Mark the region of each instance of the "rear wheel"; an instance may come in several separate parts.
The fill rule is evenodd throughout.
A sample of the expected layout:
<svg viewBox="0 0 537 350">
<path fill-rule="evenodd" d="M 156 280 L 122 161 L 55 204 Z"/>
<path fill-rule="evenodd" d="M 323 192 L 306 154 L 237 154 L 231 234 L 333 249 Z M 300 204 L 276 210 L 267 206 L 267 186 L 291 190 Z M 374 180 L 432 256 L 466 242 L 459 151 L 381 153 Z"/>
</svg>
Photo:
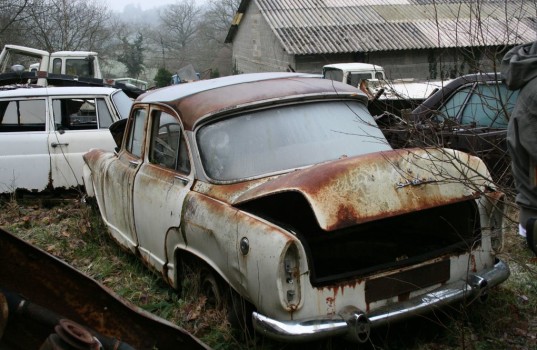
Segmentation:
<svg viewBox="0 0 537 350">
<path fill-rule="evenodd" d="M 181 259 L 181 268 L 179 272 L 180 292 L 182 298 L 186 300 L 197 300 L 201 294 L 206 298 L 204 304 L 205 310 L 216 310 L 225 313 L 227 320 L 233 329 L 240 335 L 251 339 L 253 328 L 251 316 L 254 309 L 252 305 L 244 299 L 234 290 L 209 266 L 204 262 L 194 257 L 188 256 Z"/>
<path fill-rule="evenodd" d="M 212 268 L 203 261 L 195 257 L 188 255 L 184 255 L 176 259 L 179 261 L 178 280 L 179 292 L 182 298 L 188 301 L 199 299 L 200 294 L 205 297 L 204 305 L 205 309 L 210 309 L 221 310 L 225 309 L 229 299 L 229 292 L 230 287 L 225 282 Z"/>
<path fill-rule="evenodd" d="M 219 310 L 221 309 L 225 309 L 227 300 L 228 299 L 225 290 L 226 289 L 224 284 L 221 280 L 219 276 L 216 276 L 214 272 L 209 268 L 204 267 L 200 267 L 199 274 L 199 281 L 200 291 L 206 298 L 205 304 L 207 308 Z"/>
</svg>

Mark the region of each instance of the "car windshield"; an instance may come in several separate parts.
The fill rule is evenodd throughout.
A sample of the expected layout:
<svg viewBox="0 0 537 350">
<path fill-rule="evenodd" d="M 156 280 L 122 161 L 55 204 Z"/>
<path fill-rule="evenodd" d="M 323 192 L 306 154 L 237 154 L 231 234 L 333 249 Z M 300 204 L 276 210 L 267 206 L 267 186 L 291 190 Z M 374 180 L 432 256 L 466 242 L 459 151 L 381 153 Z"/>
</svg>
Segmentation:
<svg viewBox="0 0 537 350">
<path fill-rule="evenodd" d="M 273 108 L 247 112 L 233 117 L 216 121 L 200 128 L 196 135 L 201 158 L 206 174 L 212 179 L 219 181 L 230 181 L 261 176 L 301 167 L 336 159 L 392 149 L 363 103 L 352 101 L 324 101 L 297 105 L 280 106 Z"/>
</svg>

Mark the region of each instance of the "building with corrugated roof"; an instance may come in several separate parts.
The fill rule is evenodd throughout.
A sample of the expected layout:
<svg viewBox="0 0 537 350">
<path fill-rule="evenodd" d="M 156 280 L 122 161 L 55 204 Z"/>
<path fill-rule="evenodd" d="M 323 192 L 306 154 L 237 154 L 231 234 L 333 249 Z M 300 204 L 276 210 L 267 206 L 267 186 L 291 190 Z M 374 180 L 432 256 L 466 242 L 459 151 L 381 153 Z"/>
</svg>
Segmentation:
<svg viewBox="0 0 537 350">
<path fill-rule="evenodd" d="M 448 78 L 471 72 L 494 70 L 506 50 L 514 45 L 537 40 L 536 29 L 536 0 L 322 0 L 242 0 L 226 39 L 227 43 L 232 43 L 232 58 L 235 72 L 240 73 L 295 70 L 299 72 L 320 73 L 323 65 L 332 63 L 363 62 L 383 66 L 389 79 L 401 78 L 434 79 Z"/>
</svg>

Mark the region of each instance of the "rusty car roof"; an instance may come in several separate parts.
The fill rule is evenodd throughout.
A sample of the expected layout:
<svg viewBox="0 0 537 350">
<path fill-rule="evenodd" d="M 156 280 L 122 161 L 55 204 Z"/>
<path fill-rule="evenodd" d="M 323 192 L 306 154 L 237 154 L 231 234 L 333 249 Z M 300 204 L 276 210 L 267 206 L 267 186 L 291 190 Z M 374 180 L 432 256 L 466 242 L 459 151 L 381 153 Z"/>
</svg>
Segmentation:
<svg viewBox="0 0 537 350">
<path fill-rule="evenodd" d="M 185 130 L 192 130 L 198 122 L 206 117 L 250 104 L 311 96 L 351 96 L 366 103 L 367 97 L 358 89 L 349 85 L 319 78 L 315 75 L 299 73 L 285 73 L 263 73 L 245 74 L 170 86 L 148 92 L 140 96 L 136 102 L 147 103 L 160 103 L 165 104 L 176 110 L 181 117 Z"/>
</svg>

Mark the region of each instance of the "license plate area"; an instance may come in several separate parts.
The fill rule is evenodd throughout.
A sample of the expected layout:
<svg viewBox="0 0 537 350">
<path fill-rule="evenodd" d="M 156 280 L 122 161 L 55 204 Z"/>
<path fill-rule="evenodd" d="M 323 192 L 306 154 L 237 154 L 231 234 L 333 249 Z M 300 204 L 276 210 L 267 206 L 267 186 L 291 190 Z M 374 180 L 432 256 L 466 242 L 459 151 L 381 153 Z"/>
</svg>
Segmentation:
<svg viewBox="0 0 537 350">
<path fill-rule="evenodd" d="M 450 275 L 450 260 L 448 259 L 413 269 L 374 279 L 368 280 L 365 286 L 365 298 L 367 304 L 394 297 L 398 297 L 401 299 L 408 299 L 408 295 L 414 291 L 447 281 Z"/>
</svg>

